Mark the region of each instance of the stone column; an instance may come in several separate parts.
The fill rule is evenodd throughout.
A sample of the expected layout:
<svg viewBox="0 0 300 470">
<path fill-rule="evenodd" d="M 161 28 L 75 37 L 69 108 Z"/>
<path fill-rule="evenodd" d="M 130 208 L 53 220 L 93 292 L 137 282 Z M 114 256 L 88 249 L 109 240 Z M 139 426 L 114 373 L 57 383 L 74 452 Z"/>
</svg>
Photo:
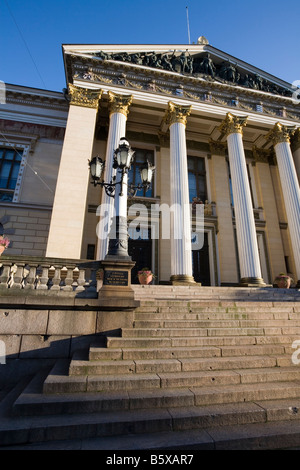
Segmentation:
<svg viewBox="0 0 300 470">
<path fill-rule="evenodd" d="M 187 161 L 186 137 L 185 134 L 186 122 L 191 110 L 191 106 L 182 106 L 169 102 L 166 117 L 166 121 L 170 130 L 170 178 L 171 198 L 170 196 L 171 209 L 170 213 L 172 217 L 171 224 L 171 280 L 173 284 L 177 284 L 194 283 L 192 268 L 191 227 Z"/>
<path fill-rule="evenodd" d="M 69 85 L 70 105 L 64 141 L 61 157 L 57 181 L 47 246 L 46 257 L 81 259 L 82 239 L 83 229 L 86 212 L 86 200 L 89 181 L 89 173 L 88 160 L 91 156 L 94 139 L 95 126 L 99 100 L 102 94 L 102 90 L 93 90 Z"/>
<path fill-rule="evenodd" d="M 236 226 L 237 239 L 241 277 L 240 286 L 265 286 L 264 282 L 262 278 L 256 232 L 254 216 L 244 151 L 242 137 L 243 128 L 246 124 L 248 118 L 234 116 L 230 113 L 228 113 L 220 128 L 221 133 L 227 137 L 227 141 L 232 185 Z"/>
<path fill-rule="evenodd" d="M 111 182 L 113 175 L 113 165 L 114 151 L 118 148 L 121 138 L 125 137 L 127 116 L 128 116 L 129 108 L 132 102 L 132 96 L 115 94 L 115 93 L 108 91 L 110 119 L 109 132 L 107 143 L 105 165 L 104 182 Z M 107 254 L 109 242 L 109 228 L 103 226 L 100 218 L 99 229 L 97 232 L 98 239 L 97 250 L 97 259 L 103 260 Z M 106 214 L 102 212 L 101 216 L 107 220 L 111 220 L 113 216 L 114 204 L 114 199 L 106 194 L 104 187 L 102 190 L 101 206 L 106 209 Z M 126 185 L 126 189 L 124 186 L 124 194 L 127 189 Z"/>
<path fill-rule="evenodd" d="M 273 143 L 275 150 L 279 172 L 282 189 L 287 217 L 288 225 L 291 241 L 294 257 L 297 279 L 297 286 L 300 286 L 300 189 L 290 145 L 290 137 L 295 132 L 295 128 L 289 128 L 278 123 L 277 123 L 271 131 L 267 134 L 266 138 Z"/>
</svg>

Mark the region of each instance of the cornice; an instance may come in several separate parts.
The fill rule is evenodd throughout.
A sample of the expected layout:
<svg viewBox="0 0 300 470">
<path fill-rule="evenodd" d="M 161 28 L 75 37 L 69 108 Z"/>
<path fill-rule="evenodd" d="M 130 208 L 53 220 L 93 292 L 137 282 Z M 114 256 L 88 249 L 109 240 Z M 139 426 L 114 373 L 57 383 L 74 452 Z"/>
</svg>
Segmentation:
<svg viewBox="0 0 300 470">
<path fill-rule="evenodd" d="M 68 111 L 68 105 L 62 94 L 62 98 L 49 97 L 36 94 L 32 94 L 23 92 L 6 90 L 6 103 L 26 105 L 50 109 Z"/>
</svg>

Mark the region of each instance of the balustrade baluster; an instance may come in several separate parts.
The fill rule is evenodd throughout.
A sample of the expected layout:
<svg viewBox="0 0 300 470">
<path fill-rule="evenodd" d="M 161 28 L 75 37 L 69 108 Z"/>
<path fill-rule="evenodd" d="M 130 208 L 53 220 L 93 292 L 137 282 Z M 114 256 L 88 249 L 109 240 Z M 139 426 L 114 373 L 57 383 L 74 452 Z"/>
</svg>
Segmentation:
<svg viewBox="0 0 300 470">
<path fill-rule="evenodd" d="M 39 278 L 39 284 L 37 285 L 37 289 L 40 290 L 48 290 L 48 285 L 49 275 L 48 273 L 49 269 L 49 265 L 41 265 L 42 273 L 40 277 Z"/>
<path fill-rule="evenodd" d="M 2 271 L 0 277 L 0 284 L 1 288 L 8 288 L 8 282 L 10 277 L 10 273 L 12 264 L 10 261 L 4 261 L 2 264 Z"/>
<path fill-rule="evenodd" d="M 55 266 L 55 270 L 54 275 L 52 279 L 52 284 L 51 289 L 52 291 L 56 291 L 60 290 L 61 276 L 61 267 L 59 266 Z"/>
</svg>

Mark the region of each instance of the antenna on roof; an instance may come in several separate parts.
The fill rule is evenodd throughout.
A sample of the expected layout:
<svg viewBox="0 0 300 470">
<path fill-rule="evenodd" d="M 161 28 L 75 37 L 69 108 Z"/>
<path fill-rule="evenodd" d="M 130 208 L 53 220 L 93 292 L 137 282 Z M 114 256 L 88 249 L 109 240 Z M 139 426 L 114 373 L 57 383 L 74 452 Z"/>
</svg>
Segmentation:
<svg viewBox="0 0 300 470">
<path fill-rule="evenodd" d="M 190 33 L 189 22 L 188 7 L 186 6 L 187 22 L 188 33 L 189 45 L 190 43 Z"/>
</svg>

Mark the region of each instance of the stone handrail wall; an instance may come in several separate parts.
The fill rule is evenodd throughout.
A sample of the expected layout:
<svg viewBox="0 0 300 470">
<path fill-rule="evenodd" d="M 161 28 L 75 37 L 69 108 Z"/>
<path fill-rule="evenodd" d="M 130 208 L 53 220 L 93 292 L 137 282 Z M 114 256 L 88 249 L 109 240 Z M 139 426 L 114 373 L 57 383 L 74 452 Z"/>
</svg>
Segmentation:
<svg viewBox="0 0 300 470">
<path fill-rule="evenodd" d="M 49 291 L 54 294 L 59 291 L 71 294 L 84 296 L 93 298 L 97 294 L 100 279 L 99 272 L 101 265 L 99 261 L 59 259 L 53 258 L 45 258 L 21 256 L 8 256 L 2 255 L 0 259 L 0 291 L 12 289 L 23 289 L 28 291 Z"/>
</svg>

